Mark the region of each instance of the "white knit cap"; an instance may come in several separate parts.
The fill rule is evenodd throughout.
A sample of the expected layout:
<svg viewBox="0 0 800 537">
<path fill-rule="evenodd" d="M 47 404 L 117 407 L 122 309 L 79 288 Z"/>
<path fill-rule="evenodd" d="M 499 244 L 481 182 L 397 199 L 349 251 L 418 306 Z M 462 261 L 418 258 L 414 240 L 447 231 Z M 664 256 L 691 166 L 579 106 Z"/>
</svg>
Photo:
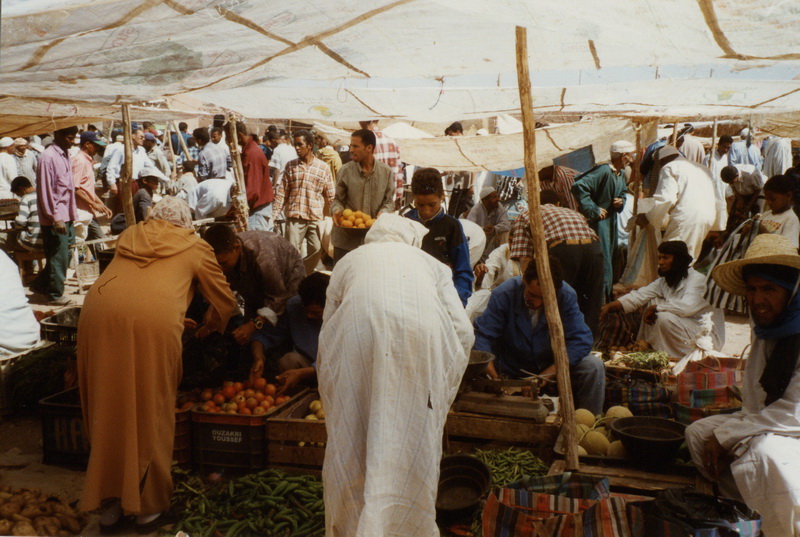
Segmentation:
<svg viewBox="0 0 800 537">
<path fill-rule="evenodd" d="M 486 185 L 481 189 L 480 194 L 480 198 L 481 200 L 496 192 L 496 188 L 494 186 L 490 185 Z"/>
<path fill-rule="evenodd" d="M 636 151 L 634 144 L 625 140 L 620 140 L 615 142 L 611 145 L 610 152 L 613 153 L 631 153 Z"/>
<path fill-rule="evenodd" d="M 0 149 L 10 147 L 14 142 L 13 138 L 9 137 L 2 137 L 4 138 L 0 138 Z"/>
</svg>

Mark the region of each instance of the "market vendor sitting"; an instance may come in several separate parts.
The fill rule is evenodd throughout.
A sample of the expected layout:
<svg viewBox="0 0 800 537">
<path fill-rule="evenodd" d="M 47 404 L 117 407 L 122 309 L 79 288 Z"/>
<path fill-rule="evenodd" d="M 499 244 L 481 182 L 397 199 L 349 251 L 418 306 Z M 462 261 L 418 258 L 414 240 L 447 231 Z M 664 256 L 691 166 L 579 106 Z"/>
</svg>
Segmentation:
<svg viewBox="0 0 800 537">
<path fill-rule="evenodd" d="M 300 383 L 316 378 L 316 363 L 319 336 L 322 325 L 322 318 L 330 276 L 316 271 L 300 282 L 297 295 L 287 301 L 284 312 L 279 318 L 276 326 L 266 325 L 254 334 L 251 343 L 253 363 L 250 373 L 251 384 L 264 375 L 265 363 L 274 358 L 275 363 L 269 365 L 280 373 L 277 378 L 283 392 Z"/>
<path fill-rule="evenodd" d="M 770 536 L 800 535 L 800 519 L 797 515 L 800 497 L 800 398 L 800 297 L 797 290 L 800 279 L 800 257 L 795 246 L 784 236 L 763 233 L 755 238 L 742 259 L 719 265 L 712 272 L 712 277 L 721 288 L 732 294 L 745 297 L 753 323 L 752 345 L 745 367 L 742 392 L 742 411 L 712 416 L 695 422 L 686 429 L 686 440 L 694 464 L 704 476 L 717 482 L 721 494 L 733 498 L 741 497 L 748 506 L 761 514 L 763 535 Z"/>
<path fill-rule="evenodd" d="M 527 377 L 531 373 L 544 376 L 554 375 L 555 369 L 548 325 L 543 306 L 543 293 L 540 286 L 536 263 L 530 262 L 524 275 L 510 279 L 495 289 L 484 313 L 474 321 L 475 339 L 474 349 L 493 353 L 497 358 L 486 371 L 493 379 L 502 375 L 513 378 Z M 560 314 L 570 366 L 570 375 L 576 407 L 588 409 L 594 414 L 602 412 L 605 389 L 605 370 L 602 361 L 591 353 L 593 338 L 578 306 L 576 292 L 567 283 L 562 281 L 561 268 L 557 260 L 551 257 L 550 266 Z"/>
<path fill-rule="evenodd" d="M 601 309 L 601 318 L 614 311 L 630 312 L 645 306 L 638 338 L 647 341 L 653 349 L 667 353 L 671 357 L 681 358 L 694 350 L 696 337 L 701 329 L 701 316 L 710 313 L 713 325 L 711 339 L 715 350 L 720 350 L 724 343 L 724 317 L 721 310 L 712 308 L 704 297 L 707 278 L 690 267 L 692 260 L 685 241 L 664 241 L 658 247 L 658 273 L 660 277 L 648 285 L 633 291 L 606 305 Z"/>
<path fill-rule="evenodd" d="M 274 325 L 283 312 L 287 300 L 297 294 L 298 285 L 305 275 L 305 270 L 300 252 L 280 235 L 267 231 L 254 230 L 237 233 L 226 224 L 214 224 L 206 231 L 203 238 L 210 244 L 232 290 L 244 298 L 244 322 L 231 333 L 239 345 L 245 345 L 249 343 L 253 334 L 267 323 Z"/>
</svg>

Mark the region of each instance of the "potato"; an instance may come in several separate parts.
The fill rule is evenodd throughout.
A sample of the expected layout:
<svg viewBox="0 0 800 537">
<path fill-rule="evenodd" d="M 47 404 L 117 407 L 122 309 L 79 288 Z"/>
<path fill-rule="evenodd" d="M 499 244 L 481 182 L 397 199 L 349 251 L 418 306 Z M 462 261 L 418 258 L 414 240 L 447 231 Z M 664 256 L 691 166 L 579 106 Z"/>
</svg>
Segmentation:
<svg viewBox="0 0 800 537">
<path fill-rule="evenodd" d="M 17 522 L 12 528 L 11 535 L 16 536 L 39 536 L 36 530 L 30 522 Z"/>
<path fill-rule="evenodd" d="M 18 503 L 14 503 L 11 502 L 0 505 L 0 517 L 7 519 L 11 519 L 14 514 L 19 514 L 21 510 L 21 505 Z"/>
<path fill-rule="evenodd" d="M 62 524 L 62 528 L 68 531 L 74 535 L 80 534 L 81 530 L 81 525 L 78 519 L 73 516 L 71 517 L 60 513 L 56 515 L 56 516 L 61 523 Z"/>
<path fill-rule="evenodd" d="M 32 519 L 37 517 L 48 516 L 51 512 L 49 508 L 44 504 L 31 503 L 24 507 L 20 514 L 25 517 Z"/>
<path fill-rule="evenodd" d="M 0 519 L 0 535 L 10 535 L 12 530 L 13 524 L 10 520 L 2 519 Z"/>
</svg>

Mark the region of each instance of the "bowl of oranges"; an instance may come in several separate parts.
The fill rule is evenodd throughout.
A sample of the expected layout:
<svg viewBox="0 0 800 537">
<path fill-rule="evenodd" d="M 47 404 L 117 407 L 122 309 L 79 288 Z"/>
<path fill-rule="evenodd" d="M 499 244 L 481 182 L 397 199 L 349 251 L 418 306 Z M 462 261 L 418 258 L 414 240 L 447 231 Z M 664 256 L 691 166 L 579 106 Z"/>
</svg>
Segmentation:
<svg viewBox="0 0 800 537">
<path fill-rule="evenodd" d="M 373 224 L 376 221 L 367 214 L 360 211 L 354 211 L 350 209 L 344 209 L 339 218 L 335 222 L 336 225 L 354 234 L 364 235 Z"/>
</svg>

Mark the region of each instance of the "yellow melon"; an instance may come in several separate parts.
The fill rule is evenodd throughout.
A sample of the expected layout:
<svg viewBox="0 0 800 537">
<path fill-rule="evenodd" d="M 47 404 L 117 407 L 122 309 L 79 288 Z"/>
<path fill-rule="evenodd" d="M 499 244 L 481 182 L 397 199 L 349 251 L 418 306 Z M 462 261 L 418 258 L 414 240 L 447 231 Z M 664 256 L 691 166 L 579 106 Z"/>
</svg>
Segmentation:
<svg viewBox="0 0 800 537">
<path fill-rule="evenodd" d="M 578 423 L 583 424 L 590 428 L 594 426 L 596 420 L 594 415 L 590 410 L 580 408 L 575 411 L 575 421 Z"/>
<path fill-rule="evenodd" d="M 603 434 L 596 431 L 589 431 L 582 439 L 579 445 L 583 447 L 591 455 L 606 455 L 610 442 Z"/>
</svg>

